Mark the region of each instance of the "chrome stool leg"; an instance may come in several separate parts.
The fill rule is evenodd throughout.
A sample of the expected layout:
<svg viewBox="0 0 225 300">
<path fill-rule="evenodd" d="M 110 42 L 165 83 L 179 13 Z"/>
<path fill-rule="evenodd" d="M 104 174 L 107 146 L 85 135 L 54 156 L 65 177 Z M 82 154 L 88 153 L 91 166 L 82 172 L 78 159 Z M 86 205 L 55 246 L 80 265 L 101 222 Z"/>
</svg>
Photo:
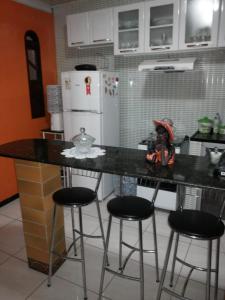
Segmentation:
<svg viewBox="0 0 225 300">
<path fill-rule="evenodd" d="M 219 256 L 220 252 L 219 254 L 220 250 L 220 239 L 221 238 L 217 239 L 216 244 L 217 242 L 216 255 L 216 264 L 215 279 L 215 285 L 214 296 L 214 300 L 217 300 L 218 298 L 218 285 L 219 269 Z"/>
<path fill-rule="evenodd" d="M 154 212 L 152 217 L 153 229 L 154 244 L 155 252 L 155 256 L 156 272 L 156 282 L 159 282 L 159 273 L 158 258 L 158 248 L 157 241 L 156 226 L 155 216 L 155 212 Z"/>
<path fill-rule="evenodd" d="M 210 300 L 210 292 L 211 276 L 211 267 L 212 251 L 212 241 L 210 241 L 212 240 L 208 241 L 208 249 L 207 266 L 207 273 L 206 290 L 206 300 Z"/>
<path fill-rule="evenodd" d="M 48 282 L 47 286 L 50 287 L 51 285 L 52 269 L 53 259 L 53 255 L 55 240 L 55 234 L 57 214 L 57 206 L 58 205 L 54 204 L 54 208 L 52 218 L 52 223 L 51 234 L 51 238 L 49 258 L 49 269 L 48 278 Z"/>
<path fill-rule="evenodd" d="M 122 247 L 123 231 L 123 221 L 124 220 L 120 219 L 120 223 L 119 236 L 119 270 L 123 271 L 121 270 L 123 270 L 122 261 Z"/>
<path fill-rule="evenodd" d="M 174 253 L 173 257 L 172 266 L 170 281 L 170 287 L 173 287 L 174 271 L 175 269 L 176 259 L 178 247 L 179 238 L 179 234 L 177 232 L 176 239 Z"/>
<path fill-rule="evenodd" d="M 101 276 L 100 283 L 99 294 L 99 298 L 97 299 L 101 300 L 102 299 L 103 285 L 104 283 L 105 269 L 107 262 L 107 255 L 109 243 L 110 233 L 111 229 L 112 217 L 113 216 L 109 215 L 109 219 L 107 231 L 106 240 L 106 247 L 104 253 L 103 261 L 102 266 Z"/>
<path fill-rule="evenodd" d="M 76 240 L 75 229 L 74 213 L 74 208 L 72 205 L 71 209 L 71 213 L 72 227 L 73 240 L 74 252 L 74 256 L 77 256 Z"/>
<path fill-rule="evenodd" d="M 162 292 L 164 282 L 166 274 L 170 254 L 173 240 L 174 232 L 172 229 L 171 232 L 169 240 L 166 254 L 165 258 L 164 265 L 161 276 L 159 286 L 156 300 L 160 300 Z"/>
<path fill-rule="evenodd" d="M 142 228 L 142 221 L 139 221 L 139 250 L 139 259 L 140 275 L 140 300 L 144 300 L 144 275 L 143 258 L 143 245 Z"/>
<path fill-rule="evenodd" d="M 83 228 L 82 215 L 82 211 L 80 206 L 79 209 L 79 219 L 80 235 L 81 251 L 81 257 L 82 269 L 83 281 L 84 297 L 85 300 L 88 299 L 87 296 L 87 291 L 86 280 L 86 276 L 85 259 L 84 249 L 83 234 Z"/>
<path fill-rule="evenodd" d="M 99 200 L 97 199 L 95 200 L 97 211 L 98 216 L 100 227 L 101 232 L 103 243 L 103 247 L 105 251 L 106 246 L 106 242 L 105 237 L 103 226 L 102 220 L 100 207 L 99 204 Z M 109 262 L 108 257 L 107 255 L 107 264 L 109 267 Z"/>
</svg>

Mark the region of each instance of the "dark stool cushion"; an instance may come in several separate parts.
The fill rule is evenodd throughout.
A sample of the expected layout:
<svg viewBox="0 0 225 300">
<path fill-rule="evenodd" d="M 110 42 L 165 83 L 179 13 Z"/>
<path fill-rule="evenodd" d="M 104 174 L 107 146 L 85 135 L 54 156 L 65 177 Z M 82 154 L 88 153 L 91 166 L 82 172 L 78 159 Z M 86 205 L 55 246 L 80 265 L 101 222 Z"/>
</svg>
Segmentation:
<svg viewBox="0 0 225 300">
<path fill-rule="evenodd" d="M 122 197 L 118 197 L 113 199 L 108 202 L 107 207 L 109 213 L 113 216 L 117 218 L 123 219 L 131 221 L 136 221 L 143 220 L 148 218 L 153 214 L 154 210 L 154 205 L 149 201 L 143 198 L 134 196 L 124 196 Z"/>
<path fill-rule="evenodd" d="M 74 205 L 79 206 L 84 206 L 89 204 L 95 200 L 97 196 L 97 194 L 92 190 L 87 188 L 81 187 L 73 187 L 71 188 L 64 188 L 57 191 L 53 194 L 53 201 L 59 205 L 72 206 Z"/>
<path fill-rule="evenodd" d="M 208 240 L 215 239 L 223 235 L 224 231 L 224 223 L 215 216 L 205 212 L 194 210 L 184 210 L 182 211 L 176 211 L 170 212 L 169 219 L 168 217 L 168 222 L 171 228 L 176 232 L 195 238 L 204 239 Z"/>
</svg>

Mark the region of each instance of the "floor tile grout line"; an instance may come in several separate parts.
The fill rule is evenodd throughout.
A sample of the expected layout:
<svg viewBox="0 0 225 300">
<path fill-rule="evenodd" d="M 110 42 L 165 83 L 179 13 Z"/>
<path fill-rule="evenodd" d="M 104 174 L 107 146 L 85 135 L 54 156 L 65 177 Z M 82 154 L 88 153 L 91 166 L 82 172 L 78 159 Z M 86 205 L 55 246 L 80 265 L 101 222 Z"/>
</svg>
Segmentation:
<svg viewBox="0 0 225 300">
<path fill-rule="evenodd" d="M 16 221 L 20 221 L 19 220 L 10 218 L 11 221 L 6 224 L 2 226 L 0 226 L 0 231 L 4 228 L 8 226 L 10 224 Z M 2 215 L 5 217 L 8 217 L 4 215 Z"/>
<path fill-rule="evenodd" d="M 74 281 L 67 279 L 64 278 L 59 275 L 55 275 L 55 277 L 57 277 L 59 279 L 74 285 L 75 286 L 79 287 L 83 289 L 83 285 L 81 284 L 75 283 Z M 91 292 L 97 295 L 99 295 L 98 292 L 97 292 L 93 290 L 88 288 L 87 291 Z M 108 299 L 110 300 L 110 298 L 105 298 Z M 46 280 L 47 282 L 47 279 Z"/>
<path fill-rule="evenodd" d="M 47 281 L 46 277 L 45 279 L 42 280 L 44 281 L 40 281 L 42 282 L 38 284 L 37 287 L 32 290 L 33 291 L 29 293 L 24 299 L 24 300 L 28 300 L 38 289 L 42 286 L 45 281 L 47 282 Z"/>
</svg>

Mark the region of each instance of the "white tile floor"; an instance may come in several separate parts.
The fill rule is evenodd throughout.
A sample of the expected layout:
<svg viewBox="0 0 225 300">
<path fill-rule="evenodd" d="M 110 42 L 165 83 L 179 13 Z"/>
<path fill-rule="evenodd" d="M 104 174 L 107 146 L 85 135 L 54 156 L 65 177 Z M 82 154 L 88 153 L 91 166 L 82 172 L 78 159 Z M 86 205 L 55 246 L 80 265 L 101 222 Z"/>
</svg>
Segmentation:
<svg viewBox="0 0 225 300">
<path fill-rule="evenodd" d="M 66 261 L 56 273 L 53 277 L 51 288 L 46 287 L 46 275 L 40 273 L 28 268 L 26 260 L 26 251 L 25 251 L 19 200 L 17 200 L 5 206 L 0 208 L 0 300 L 23 300 L 27 299 L 38 300 L 78 300 L 83 299 L 82 281 L 80 264 Z M 88 296 L 90 300 L 94 300 L 98 298 L 98 293 L 103 252 L 101 240 L 85 240 L 85 250 L 86 256 Z M 109 274 L 105 277 L 104 299 L 119 300 L 139 300 L 139 292 L 138 283 L 119 278 Z M 205 263 L 204 259 L 206 250 L 204 244 L 199 242 L 192 242 L 188 239 L 182 238 L 179 249 L 186 260 L 191 259 L 199 263 Z M 152 300 L 156 298 L 157 289 L 158 285 L 155 281 L 154 256 L 151 254 L 145 254 L 145 299 Z M 162 267 L 168 240 L 169 230 L 167 224 L 167 213 L 157 212 L 156 217 L 158 232 L 159 256 L 160 267 Z M 94 205 L 90 205 L 83 210 L 84 227 L 87 233 L 97 233 L 99 228 Z M 187 290 L 187 296 L 193 299 L 204 300 L 204 286 L 200 281 L 204 280 L 205 274 L 194 275 L 195 281 L 191 280 Z M 110 248 L 110 264 L 117 266 L 118 232 L 118 221 L 114 220 L 112 228 Z M 225 278 L 225 238 L 223 237 L 221 244 L 220 277 L 220 283 L 219 300 L 224 300 Z M 131 222 L 124 223 L 124 236 L 127 241 L 134 244 L 138 243 L 137 232 L 137 225 Z M 144 222 L 143 226 L 144 232 L 144 241 L 145 247 L 151 248 L 152 242 L 152 224 L 150 220 Z M 175 289 L 180 290 L 184 281 L 184 277 L 180 276 L 186 274 L 186 269 L 177 264 L 175 282 Z M 72 235 L 70 225 L 70 212 L 65 209 L 65 230 L 67 242 L 70 243 Z M 129 263 L 127 267 L 127 273 L 138 273 L 138 265 L 136 260 L 139 256 L 135 255 Z M 101 205 L 104 228 L 106 229 L 108 216 L 106 208 L 106 200 Z M 163 294 L 162 300 L 172 300 L 170 296 Z"/>
</svg>

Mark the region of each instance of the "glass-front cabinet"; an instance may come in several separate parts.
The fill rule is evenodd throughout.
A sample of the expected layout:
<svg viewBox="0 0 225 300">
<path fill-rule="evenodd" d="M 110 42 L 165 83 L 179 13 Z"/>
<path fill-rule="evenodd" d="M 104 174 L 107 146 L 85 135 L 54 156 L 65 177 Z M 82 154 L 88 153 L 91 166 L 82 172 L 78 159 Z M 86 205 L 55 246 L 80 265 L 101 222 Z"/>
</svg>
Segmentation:
<svg viewBox="0 0 225 300">
<path fill-rule="evenodd" d="M 118 7 L 114 8 L 114 54 L 138 53 L 144 52 L 144 3 L 140 2 L 135 4 Z"/>
<path fill-rule="evenodd" d="M 178 50 L 178 29 L 179 7 L 179 0 L 156 0 L 152 1 L 146 2 L 145 7 L 145 51 L 147 52 L 151 51 L 155 51 Z"/>
<path fill-rule="evenodd" d="M 218 42 L 218 46 L 223 47 L 225 46 L 225 0 L 222 0 L 221 3 L 221 11 L 220 22 L 220 26 Z"/>
<path fill-rule="evenodd" d="M 219 18 L 219 14 L 220 0 L 181 0 L 180 32 L 179 43 L 180 41 L 179 48 L 182 49 L 203 47 L 217 47 L 217 39 Z"/>
</svg>

